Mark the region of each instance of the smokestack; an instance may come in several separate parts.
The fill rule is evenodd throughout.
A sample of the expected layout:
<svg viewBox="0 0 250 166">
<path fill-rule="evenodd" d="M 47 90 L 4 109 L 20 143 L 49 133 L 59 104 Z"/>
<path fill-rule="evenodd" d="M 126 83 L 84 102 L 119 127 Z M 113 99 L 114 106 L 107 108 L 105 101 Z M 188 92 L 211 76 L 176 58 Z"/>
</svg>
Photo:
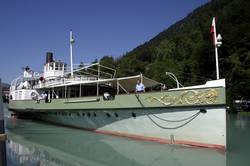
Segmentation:
<svg viewBox="0 0 250 166">
<path fill-rule="evenodd" d="M 46 64 L 50 62 L 53 62 L 53 53 L 51 52 L 47 52 L 46 55 Z"/>
</svg>

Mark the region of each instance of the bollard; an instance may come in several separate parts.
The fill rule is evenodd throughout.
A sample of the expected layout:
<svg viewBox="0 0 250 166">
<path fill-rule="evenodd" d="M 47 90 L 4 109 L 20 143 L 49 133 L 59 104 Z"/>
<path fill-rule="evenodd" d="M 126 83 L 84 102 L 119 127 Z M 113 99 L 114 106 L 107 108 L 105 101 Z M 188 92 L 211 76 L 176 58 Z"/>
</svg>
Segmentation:
<svg viewBox="0 0 250 166">
<path fill-rule="evenodd" d="M 6 146 L 5 142 L 6 138 L 4 124 L 4 119 L 3 104 L 2 88 L 1 77 L 0 80 L 0 166 L 5 166 L 7 165 L 6 160 Z"/>
</svg>

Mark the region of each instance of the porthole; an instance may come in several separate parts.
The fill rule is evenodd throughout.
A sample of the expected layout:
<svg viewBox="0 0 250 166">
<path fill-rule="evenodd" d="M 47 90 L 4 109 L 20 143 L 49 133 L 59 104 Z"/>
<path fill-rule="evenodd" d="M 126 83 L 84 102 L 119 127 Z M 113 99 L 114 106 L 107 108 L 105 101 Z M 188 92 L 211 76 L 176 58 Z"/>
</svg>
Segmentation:
<svg viewBox="0 0 250 166">
<path fill-rule="evenodd" d="M 85 116 L 85 113 L 83 111 L 82 116 Z"/>
<path fill-rule="evenodd" d="M 77 112 L 77 116 L 80 116 L 80 114 L 81 113 Z"/>
<path fill-rule="evenodd" d="M 136 118 L 136 113 L 132 112 L 132 117 Z"/>
<path fill-rule="evenodd" d="M 95 118 L 97 116 L 95 112 L 94 114 L 93 114 Z"/>
<path fill-rule="evenodd" d="M 204 114 L 208 112 L 207 111 L 206 109 L 200 109 L 200 112 Z"/>
<path fill-rule="evenodd" d="M 90 113 L 88 111 L 87 116 L 90 117 Z"/>
<path fill-rule="evenodd" d="M 71 113 L 69 113 L 69 116 L 71 116 Z"/>
<path fill-rule="evenodd" d="M 106 113 L 107 118 L 108 117 L 110 117 L 112 116 L 108 113 Z"/>
<path fill-rule="evenodd" d="M 114 113 L 115 117 L 118 117 L 119 116 L 118 113 Z"/>
</svg>

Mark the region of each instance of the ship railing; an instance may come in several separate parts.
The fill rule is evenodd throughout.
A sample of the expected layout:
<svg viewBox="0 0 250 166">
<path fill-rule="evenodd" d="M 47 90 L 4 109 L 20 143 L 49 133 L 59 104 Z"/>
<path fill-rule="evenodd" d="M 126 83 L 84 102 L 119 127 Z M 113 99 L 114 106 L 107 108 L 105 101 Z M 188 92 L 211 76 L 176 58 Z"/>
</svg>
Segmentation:
<svg viewBox="0 0 250 166">
<path fill-rule="evenodd" d="M 15 79 L 11 82 L 10 90 L 16 90 L 19 85 L 22 81 L 23 79 L 23 75 L 21 75 Z"/>
<path fill-rule="evenodd" d="M 40 77 L 39 78 L 40 74 L 37 72 L 33 72 L 33 73 L 32 77 L 25 77 L 22 75 L 21 75 L 15 79 L 13 80 L 12 81 L 10 87 L 10 91 L 18 90 L 23 89 L 33 89 L 31 88 L 35 85 L 31 86 L 32 85 L 21 86 L 22 84 L 23 83 L 27 81 L 34 81 L 39 79 Z"/>
<path fill-rule="evenodd" d="M 99 62 L 88 65 L 85 65 L 85 66 L 82 64 L 74 64 L 74 66 L 78 66 L 78 67 L 74 69 L 73 73 L 75 74 L 73 75 L 87 75 L 96 77 L 111 78 L 115 78 L 116 74 L 116 70 L 112 68 L 102 65 Z M 64 75 L 69 75 L 70 73 L 70 69 L 67 69 L 67 67 Z M 81 66 L 82 65 L 84 66 Z"/>
<path fill-rule="evenodd" d="M 94 81 L 98 79 L 95 77 L 89 77 L 91 76 L 86 77 L 86 76 L 84 77 L 80 76 L 82 77 L 77 76 L 79 77 L 67 78 L 63 77 L 55 78 L 49 78 L 49 79 L 34 86 L 34 88 L 43 88 L 56 86 L 66 84 L 72 83 L 79 82 L 79 83 L 85 81 Z"/>
</svg>

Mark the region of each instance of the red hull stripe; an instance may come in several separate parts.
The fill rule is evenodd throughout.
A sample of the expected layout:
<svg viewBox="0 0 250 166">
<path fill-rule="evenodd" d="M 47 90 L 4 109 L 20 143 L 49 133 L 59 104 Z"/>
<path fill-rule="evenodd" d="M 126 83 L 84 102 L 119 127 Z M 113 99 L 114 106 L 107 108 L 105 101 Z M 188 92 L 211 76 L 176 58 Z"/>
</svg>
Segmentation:
<svg viewBox="0 0 250 166">
<path fill-rule="evenodd" d="M 124 133 L 117 132 L 113 131 L 103 130 L 97 129 L 97 130 L 89 128 L 82 128 L 85 130 L 91 131 L 97 133 L 122 137 L 126 137 L 131 139 L 140 140 L 156 142 L 163 144 L 171 144 L 171 141 L 168 139 L 159 138 L 146 136 L 137 135 Z M 209 148 L 224 152 L 226 149 L 227 148 L 223 145 L 211 144 L 195 142 L 182 140 L 176 140 L 175 139 L 174 144 L 186 145 L 189 146 L 198 147 Z"/>
<path fill-rule="evenodd" d="M 145 136 L 132 134 L 124 133 L 113 131 L 104 130 L 88 128 L 79 128 L 81 129 L 97 133 L 108 135 L 116 136 L 120 137 L 124 137 L 137 140 L 149 141 L 153 142 L 157 142 L 163 144 L 171 144 L 171 143 L 170 139 L 166 139 L 154 137 Z M 226 151 L 226 147 L 223 145 L 211 144 L 195 142 L 182 140 L 176 140 L 175 139 L 174 144 L 185 145 L 194 147 L 198 147 L 214 149 L 219 151 L 224 152 Z"/>
<path fill-rule="evenodd" d="M 132 134 L 124 133 L 113 131 L 104 130 L 89 128 L 80 127 L 71 125 L 67 125 L 49 121 L 49 123 L 56 124 L 63 126 L 75 128 L 93 132 L 102 134 L 115 136 L 124 137 L 137 140 L 149 141 L 153 142 L 157 142 L 163 144 L 171 144 L 171 141 L 168 139 L 159 138 L 155 137 L 144 136 Z M 226 151 L 226 147 L 224 145 L 212 144 L 202 143 L 189 141 L 181 140 L 176 140 L 175 139 L 174 144 L 186 145 L 187 146 L 195 147 L 210 148 L 218 151 L 223 153 Z"/>
</svg>

